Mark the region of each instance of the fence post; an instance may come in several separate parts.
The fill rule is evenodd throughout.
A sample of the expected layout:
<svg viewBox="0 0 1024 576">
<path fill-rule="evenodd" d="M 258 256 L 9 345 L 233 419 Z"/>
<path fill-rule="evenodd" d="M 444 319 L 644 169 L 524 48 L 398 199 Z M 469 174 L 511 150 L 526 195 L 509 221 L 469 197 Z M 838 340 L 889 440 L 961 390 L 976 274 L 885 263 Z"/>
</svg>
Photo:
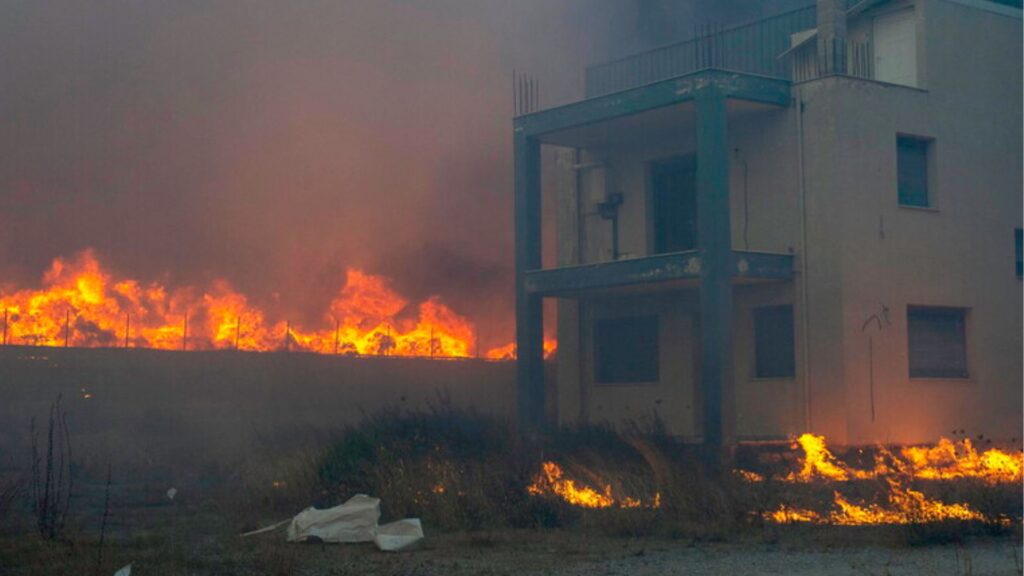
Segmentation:
<svg viewBox="0 0 1024 576">
<path fill-rule="evenodd" d="M 338 355 L 339 345 L 339 341 L 340 321 L 335 318 L 336 327 L 335 327 L 334 350 L 334 355 Z"/>
</svg>

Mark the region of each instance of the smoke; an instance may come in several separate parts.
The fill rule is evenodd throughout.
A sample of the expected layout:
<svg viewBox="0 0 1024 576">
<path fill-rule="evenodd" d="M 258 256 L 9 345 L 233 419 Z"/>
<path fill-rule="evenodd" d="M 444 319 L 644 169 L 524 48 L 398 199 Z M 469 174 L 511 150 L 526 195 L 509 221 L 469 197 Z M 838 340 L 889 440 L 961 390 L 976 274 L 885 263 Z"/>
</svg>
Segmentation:
<svg viewBox="0 0 1024 576">
<path fill-rule="evenodd" d="M 690 2 L 606 0 L 391 0 L 225 1 L 7 1 L 0 25 L 0 52 L 5 55 L 0 88 L 0 285 L 31 285 L 52 258 L 91 247 L 118 272 L 173 285 L 204 284 L 223 277 L 270 311 L 299 320 L 316 320 L 342 282 L 346 265 L 392 276 L 399 291 L 414 298 L 434 293 L 486 329 L 510 335 L 512 242 L 511 70 L 528 70 L 540 80 L 543 106 L 581 98 L 583 68 L 587 63 L 672 38 L 698 7 L 751 5 L 747 2 Z"/>
</svg>

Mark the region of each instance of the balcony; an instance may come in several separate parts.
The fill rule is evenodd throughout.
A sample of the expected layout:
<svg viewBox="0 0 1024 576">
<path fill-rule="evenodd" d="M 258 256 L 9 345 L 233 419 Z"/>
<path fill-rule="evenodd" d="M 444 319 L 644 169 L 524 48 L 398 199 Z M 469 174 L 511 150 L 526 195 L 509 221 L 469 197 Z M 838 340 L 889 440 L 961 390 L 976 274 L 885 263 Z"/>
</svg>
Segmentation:
<svg viewBox="0 0 1024 576">
<path fill-rule="evenodd" d="M 589 67 L 586 71 L 586 98 L 613 93 L 711 68 L 783 79 L 791 79 L 791 64 L 779 56 L 790 49 L 793 35 L 816 28 L 816 10 L 814 5 L 782 14 L 777 16 L 738 26 L 699 33 L 695 38 L 602 64 Z"/>
<path fill-rule="evenodd" d="M 661 288 L 672 289 L 698 287 L 703 267 L 703 256 L 699 250 L 688 251 L 596 263 L 528 271 L 525 275 L 525 288 L 528 293 L 548 297 L 575 298 L 587 293 L 604 292 L 616 293 L 639 289 L 649 291 Z M 793 267 L 793 256 L 789 254 L 779 254 L 751 251 L 732 251 L 729 272 L 732 284 L 744 284 L 792 279 Z"/>
<path fill-rule="evenodd" d="M 710 69 L 802 82 L 830 75 L 844 75 L 871 80 L 875 79 L 875 51 L 868 34 L 861 34 L 855 39 L 837 40 L 823 50 L 817 50 L 816 9 L 813 5 L 773 17 L 729 28 L 703 30 L 690 39 L 587 68 L 585 81 L 586 97 L 591 98 L 611 94 Z M 852 3 L 849 16 L 856 17 L 869 3 Z"/>
</svg>

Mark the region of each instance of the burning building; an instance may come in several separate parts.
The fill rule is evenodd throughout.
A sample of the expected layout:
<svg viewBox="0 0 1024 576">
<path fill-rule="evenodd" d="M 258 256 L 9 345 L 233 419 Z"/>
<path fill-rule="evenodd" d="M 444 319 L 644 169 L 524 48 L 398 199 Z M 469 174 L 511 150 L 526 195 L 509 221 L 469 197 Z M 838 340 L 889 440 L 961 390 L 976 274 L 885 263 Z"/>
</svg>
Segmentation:
<svg viewBox="0 0 1024 576">
<path fill-rule="evenodd" d="M 692 38 L 586 69 L 586 98 L 561 107 L 522 111 L 514 121 L 519 414 L 526 425 L 539 425 L 549 399 L 556 398 L 559 422 L 621 422 L 658 416 L 674 435 L 715 446 L 815 432 L 841 444 L 932 441 L 954 429 L 1009 439 L 1018 436 L 1022 425 L 1021 192 L 1021 10 L 999 3 L 975 0 L 823 1 L 739 26 L 703 31 Z M 558 299 L 558 394 L 544 391 L 543 346 L 544 299 Z M 542 207 L 552 207 L 556 249 L 542 247 Z"/>
</svg>

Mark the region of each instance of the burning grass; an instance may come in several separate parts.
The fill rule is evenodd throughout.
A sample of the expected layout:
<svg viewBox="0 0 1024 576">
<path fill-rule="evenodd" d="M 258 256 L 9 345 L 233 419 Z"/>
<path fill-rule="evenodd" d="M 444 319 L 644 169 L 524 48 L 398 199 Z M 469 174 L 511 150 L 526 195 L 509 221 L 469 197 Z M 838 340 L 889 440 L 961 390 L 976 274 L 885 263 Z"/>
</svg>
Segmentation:
<svg viewBox="0 0 1024 576">
<path fill-rule="evenodd" d="M 641 455 L 619 435 L 603 429 L 570 430 L 548 437 L 523 440 L 508 425 L 474 413 L 457 411 L 442 403 L 430 412 L 383 412 L 369 418 L 360 426 L 349 430 L 326 454 L 319 469 L 318 505 L 334 504 L 359 491 L 382 497 L 385 515 L 414 515 L 423 517 L 426 525 L 448 530 L 473 530 L 508 527 L 551 527 L 575 525 L 604 508 L 626 509 L 641 508 L 653 493 L 654 481 Z"/>
<path fill-rule="evenodd" d="M 835 456 L 827 446 L 824 437 L 805 433 L 794 442 L 793 451 L 799 451 L 799 467 L 775 480 L 794 485 L 805 485 L 812 489 L 830 488 L 832 499 L 817 497 L 808 500 L 830 504 L 830 508 L 798 506 L 786 501 L 762 514 L 769 522 L 786 523 L 799 522 L 842 525 L 914 525 L 950 521 L 972 522 L 995 526 L 1009 527 L 1020 520 L 1019 504 L 1009 507 L 1006 495 L 1011 491 L 1019 492 L 1022 479 L 1022 454 L 991 448 L 979 453 L 968 438 L 955 442 L 944 438 L 934 446 L 908 446 L 893 450 L 879 445 L 868 451 L 860 450 L 854 455 L 861 458 L 870 457 L 872 464 L 867 467 L 856 467 Z M 765 476 L 740 470 L 750 483 L 765 482 Z M 993 495 L 1004 502 L 1004 506 L 992 505 Z"/>
<path fill-rule="evenodd" d="M 358 491 L 379 495 L 392 515 L 420 515 L 428 525 L 448 530 L 476 530 L 484 528 L 578 526 L 596 528 L 615 534 L 685 534 L 701 539 L 767 525 L 808 524 L 914 526 L 955 524 L 953 533 L 1000 532 L 1015 529 L 1021 521 L 1021 454 L 991 448 L 980 452 L 967 440 L 941 442 L 934 446 L 850 450 L 837 457 L 820 436 L 804 435 L 787 451 L 749 449 L 761 463 L 740 468 L 722 479 L 712 479 L 702 471 L 695 447 L 676 442 L 656 427 L 619 433 L 599 426 L 563 430 L 522 441 L 509 427 L 477 415 L 442 408 L 428 413 L 384 413 L 371 418 L 362 426 L 349 430 L 321 462 L 318 475 L 319 504 L 333 504 Z M 847 462 L 873 462 L 867 468 Z"/>
</svg>

